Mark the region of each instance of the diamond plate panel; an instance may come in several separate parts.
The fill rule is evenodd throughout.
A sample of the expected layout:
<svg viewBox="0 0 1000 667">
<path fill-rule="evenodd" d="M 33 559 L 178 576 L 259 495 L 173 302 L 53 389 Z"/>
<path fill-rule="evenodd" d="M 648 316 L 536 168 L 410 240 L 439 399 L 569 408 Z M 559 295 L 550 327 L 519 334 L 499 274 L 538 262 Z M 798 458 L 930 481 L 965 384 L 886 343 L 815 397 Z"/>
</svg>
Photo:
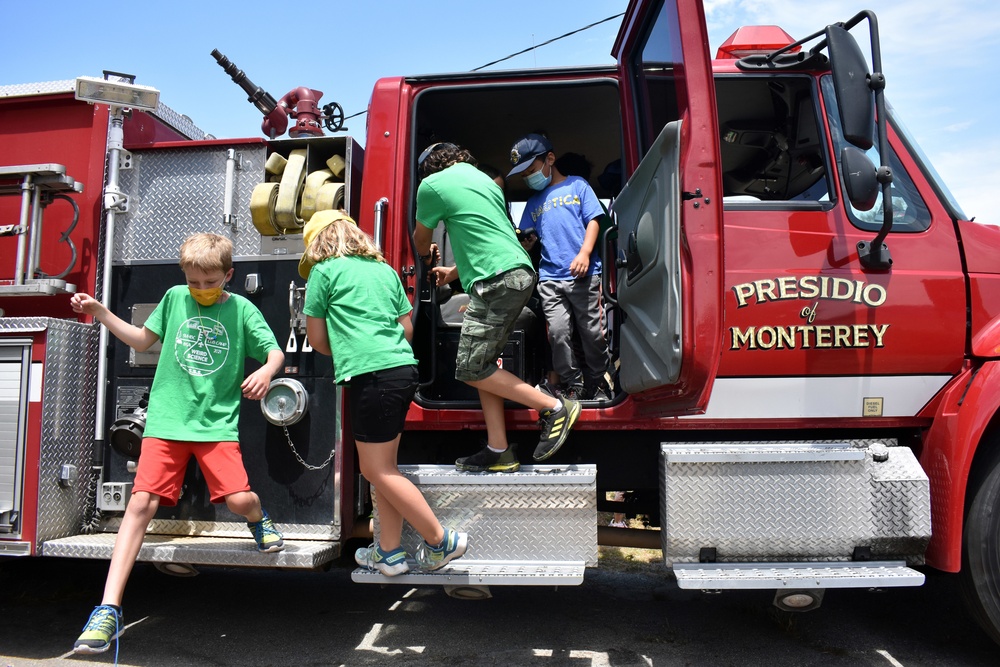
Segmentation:
<svg viewBox="0 0 1000 667">
<path fill-rule="evenodd" d="M 248 534 L 246 523 L 202 520 L 204 521 L 153 519 L 147 530 L 147 534 L 156 534 L 213 538 L 245 538 Z M 332 518 L 331 525 L 276 523 L 284 538 L 296 540 L 339 540 L 341 527 L 332 525 Z M 102 531 L 117 532 L 121 524 L 122 518 L 119 514 L 105 519 L 101 526 Z"/>
<path fill-rule="evenodd" d="M 241 566 L 287 568 L 314 568 L 324 564 L 339 556 L 339 544 L 323 542 L 299 542 L 286 540 L 284 551 L 265 554 L 258 552 L 253 538 L 227 539 L 204 537 L 185 537 L 154 535 L 146 535 L 137 558 L 140 562 L 183 563 L 198 565 Z M 110 559 L 116 534 L 90 534 L 49 541 L 44 545 L 43 552 L 44 556 L 99 559 Z"/>
<path fill-rule="evenodd" d="M 889 459 L 884 462 L 869 461 L 872 478 L 871 511 L 873 522 L 873 537 L 863 545 L 872 547 L 873 557 L 880 558 L 898 554 L 906 555 L 909 564 L 923 564 L 925 551 L 931 536 L 930 481 L 912 451 L 904 447 L 892 447 L 888 449 Z"/>
<path fill-rule="evenodd" d="M 596 466 L 569 466 L 562 469 L 544 468 L 543 476 L 536 474 L 533 466 L 523 466 L 520 473 L 489 475 L 469 475 L 444 466 L 401 466 L 400 470 L 417 484 L 431 508 L 444 526 L 469 532 L 470 540 L 467 556 L 470 560 L 489 561 L 581 561 L 590 566 L 597 565 Z M 415 552 L 422 539 L 408 524 L 404 524 L 402 544 L 411 554 Z M 373 490 L 376 541 L 379 534 L 377 493 Z M 572 483 L 557 483 L 560 476 Z M 462 478 L 460 483 L 453 481 L 456 476 Z"/>
<path fill-rule="evenodd" d="M 840 444 L 847 460 L 852 452 L 865 452 L 863 457 L 843 461 L 830 456 L 829 443 L 674 443 L 661 447 L 661 508 L 664 519 L 662 538 L 666 563 L 697 561 L 701 547 L 716 547 L 720 562 L 768 561 L 850 560 L 856 546 L 871 546 L 879 557 L 921 554 L 929 535 L 929 493 L 925 478 L 911 451 L 893 446 L 889 462 L 875 463 L 867 447 L 877 441 L 854 441 Z M 669 452 L 695 446 L 719 459 L 711 462 L 668 462 Z M 784 450 L 788 460 L 752 461 L 734 460 L 734 453 L 757 459 L 771 457 Z"/>
<path fill-rule="evenodd" d="M 253 187 L 264 180 L 265 144 L 245 143 L 137 151 L 132 154 L 132 167 L 120 170 L 120 187 L 129 197 L 129 211 L 116 219 L 113 260 L 117 264 L 147 261 L 175 261 L 181 244 L 186 237 L 196 232 L 213 232 L 231 238 L 235 256 L 256 256 L 260 254 L 260 236 L 251 222 L 249 208 Z M 238 232 L 223 222 L 226 164 L 228 149 L 234 149 L 241 160 L 241 168 L 236 169 L 234 178 L 233 211 L 238 220 Z"/>
<path fill-rule="evenodd" d="M 0 318 L 0 332 L 32 332 L 45 331 L 45 354 L 42 373 L 42 403 L 37 526 L 37 539 L 39 544 L 48 539 L 79 533 L 86 496 L 86 475 L 90 469 L 95 420 L 98 330 L 96 325 L 84 325 L 74 321 L 49 318 Z M 75 465 L 79 473 L 78 481 L 67 489 L 58 484 L 59 469 L 65 464 Z"/>
</svg>

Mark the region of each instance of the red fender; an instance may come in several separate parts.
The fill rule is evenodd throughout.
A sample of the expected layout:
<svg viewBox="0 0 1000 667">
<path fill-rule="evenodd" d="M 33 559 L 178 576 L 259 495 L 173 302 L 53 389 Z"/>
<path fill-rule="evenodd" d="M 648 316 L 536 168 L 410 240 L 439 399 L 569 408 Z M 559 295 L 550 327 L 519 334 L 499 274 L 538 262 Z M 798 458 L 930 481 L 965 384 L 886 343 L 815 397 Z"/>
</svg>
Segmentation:
<svg viewBox="0 0 1000 667">
<path fill-rule="evenodd" d="M 933 533 L 927 552 L 927 564 L 947 572 L 958 572 L 961 567 L 961 559 L 964 506 L 968 479 L 973 457 L 990 421 L 1000 406 L 1000 362 L 988 362 L 977 369 L 967 369 L 954 379 L 946 389 L 926 438 L 921 456 L 921 463 L 930 480 L 932 521 Z"/>
</svg>

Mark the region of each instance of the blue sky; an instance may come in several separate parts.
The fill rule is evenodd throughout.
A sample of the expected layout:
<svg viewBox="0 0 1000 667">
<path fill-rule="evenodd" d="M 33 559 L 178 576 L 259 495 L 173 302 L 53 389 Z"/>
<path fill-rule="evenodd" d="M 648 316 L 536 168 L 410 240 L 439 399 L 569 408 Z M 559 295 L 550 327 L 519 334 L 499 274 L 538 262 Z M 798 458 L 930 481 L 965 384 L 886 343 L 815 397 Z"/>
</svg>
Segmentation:
<svg viewBox="0 0 1000 667">
<path fill-rule="evenodd" d="M 42 11 L 28 1 L 0 0 L 6 31 L 0 47 L 0 86 L 101 75 L 103 69 L 135 74 L 136 82 L 160 89 L 162 102 L 193 120 L 201 129 L 222 139 L 260 136 L 260 115 L 209 54 L 217 48 L 276 99 L 300 85 L 324 91 L 320 104 L 338 101 L 348 115 L 364 111 L 374 83 L 379 77 L 469 70 L 624 11 L 627 0 L 577 0 L 558 2 L 514 0 L 496 4 L 459 0 L 424 2 L 404 0 L 294 4 L 245 0 L 241 2 L 97 3 L 50 0 Z M 864 8 L 878 14 L 887 96 L 968 214 L 981 221 L 1000 224 L 991 195 L 1000 182 L 1000 132 L 996 121 L 1000 90 L 1000 76 L 989 70 L 988 58 L 1000 51 L 1000 4 L 992 0 L 875 0 L 705 0 L 712 51 L 740 25 L 776 23 L 796 38 L 811 34 L 829 23 L 846 20 Z M 499 64 L 490 69 L 612 63 L 610 52 L 619 24 L 617 19 Z M 347 121 L 348 132 L 364 144 L 364 115 Z"/>
</svg>

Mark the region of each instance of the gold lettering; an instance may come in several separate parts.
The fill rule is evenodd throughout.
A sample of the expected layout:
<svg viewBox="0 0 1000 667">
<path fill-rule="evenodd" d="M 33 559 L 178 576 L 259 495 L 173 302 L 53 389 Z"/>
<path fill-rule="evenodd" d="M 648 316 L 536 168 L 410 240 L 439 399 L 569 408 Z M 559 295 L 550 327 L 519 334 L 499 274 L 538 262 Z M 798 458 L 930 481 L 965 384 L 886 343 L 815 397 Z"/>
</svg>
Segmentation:
<svg viewBox="0 0 1000 667">
<path fill-rule="evenodd" d="M 869 284 L 864 289 L 864 300 L 866 304 L 872 307 L 877 307 L 883 304 L 887 297 L 887 293 L 885 289 L 882 285 L 874 284 Z M 872 292 L 877 292 L 878 296 L 873 298 Z"/>
<path fill-rule="evenodd" d="M 758 303 L 765 301 L 764 297 L 765 293 L 770 298 L 767 300 L 775 300 L 774 287 L 775 289 L 775 281 L 768 279 L 760 280 L 754 282 L 756 289 Z"/>
<path fill-rule="evenodd" d="M 875 347 L 880 348 L 884 347 L 883 338 L 885 333 L 890 326 L 886 324 L 884 325 L 870 325 L 870 329 L 876 338 Z"/>
<path fill-rule="evenodd" d="M 849 347 L 850 343 L 849 339 L 851 330 L 850 326 L 844 325 L 836 325 L 832 328 L 834 329 L 834 340 L 833 347 Z"/>
<path fill-rule="evenodd" d="M 868 325 L 853 325 L 853 331 L 854 335 L 853 340 L 853 347 L 868 347 L 869 344 L 868 339 L 868 334 L 869 330 Z"/>
<path fill-rule="evenodd" d="M 779 292 L 781 300 L 796 298 L 797 294 L 797 282 L 795 278 L 791 276 L 785 276 L 778 279 Z"/>
<path fill-rule="evenodd" d="M 778 349 L 785 349 L 787 344 L 788 349 L 796 349 L 795 327 L 779 327 L 775 329 L 777 335 L 776 340 Z"/>
<path fill-rule="evenodd" d="M 758 329 L 757 338 L 757 345 L 763 349 L 771 349 L 775 347 L 776 341 L 776 335 L 774 327 L 762 327 Z"/>
<path fill-rule="evenodd" d="M 748 305 L 747 302 L 747 298 L 754 294 L 753 284 L 747 283 L 737 285 L 733 286 L 733 291 L 736 296 L 738 308 L 742 308 Z"/>
<path fill-rule="evenodd" d="M 749 349 L 756 349 L 755 341 L 753 336 L 754 332 L 754 327 L 750 327 L 745 334 L 739 327 L 731 327 L 732 337 L 732 344 L 731 349 L 735 350 L 747 345 Z"/>
<path fill-rule="evenodd" d="M 815 327 L 816 339 L 817 343 L 815 344 L 820 348 L 827 348 L 832 347 L 831 339 L 832 335 L 831 328 L 829 325 L 820 325 Z"/>
<path fill-rule="evenodd" d="M 799 284 L 800 292 L 799 297 L 805 299 L 811 299 L 819 295 L 819 290 L 817 284 L 817 276 L 806 276 L 801 278 Z"/>
</svg>

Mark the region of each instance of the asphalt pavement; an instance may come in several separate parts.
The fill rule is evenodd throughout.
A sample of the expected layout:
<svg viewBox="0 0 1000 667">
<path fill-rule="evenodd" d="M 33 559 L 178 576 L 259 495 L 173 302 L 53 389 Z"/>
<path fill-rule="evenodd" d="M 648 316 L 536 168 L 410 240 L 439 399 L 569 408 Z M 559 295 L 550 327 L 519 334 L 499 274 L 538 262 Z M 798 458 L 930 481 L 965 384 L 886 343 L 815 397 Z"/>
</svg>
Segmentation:
<svg viewBox="0 0 1000 667">
<path fill-rule="evenodd" d="M 930 572 L 925 587 L 874 592 L 859 590 L 828 591 L 820 609 L 802 614 L 779 613 L 765 590 L 708 594 L 680 590 L 660 566 L 639 567 L 633 572 L 589 569 L 583 586 L 493 588 L 491 600 L 450 599 L 440 588 L 353 584 L 348 566 L 319 572 L 207 568 L 194 578 L 170 577 L 141 562 L 134 571 L 123 603 L 127 629 L 118 647 L 117 664 L 143 667 L 292 665 L 296 666 L 381 665 L 578 667 L 685 666 L 752 666 L 994 667 L 1000 663 L 1000 649 L 975 627 L 963 610 L 954 577 Z M 69 652 L 102 589 L 107 565 L 104 561 L 34 558 L 0 559 L 0 666 L 115 664 L 115 648 L 97 656 L 74 656 Z"/>
</svg>

